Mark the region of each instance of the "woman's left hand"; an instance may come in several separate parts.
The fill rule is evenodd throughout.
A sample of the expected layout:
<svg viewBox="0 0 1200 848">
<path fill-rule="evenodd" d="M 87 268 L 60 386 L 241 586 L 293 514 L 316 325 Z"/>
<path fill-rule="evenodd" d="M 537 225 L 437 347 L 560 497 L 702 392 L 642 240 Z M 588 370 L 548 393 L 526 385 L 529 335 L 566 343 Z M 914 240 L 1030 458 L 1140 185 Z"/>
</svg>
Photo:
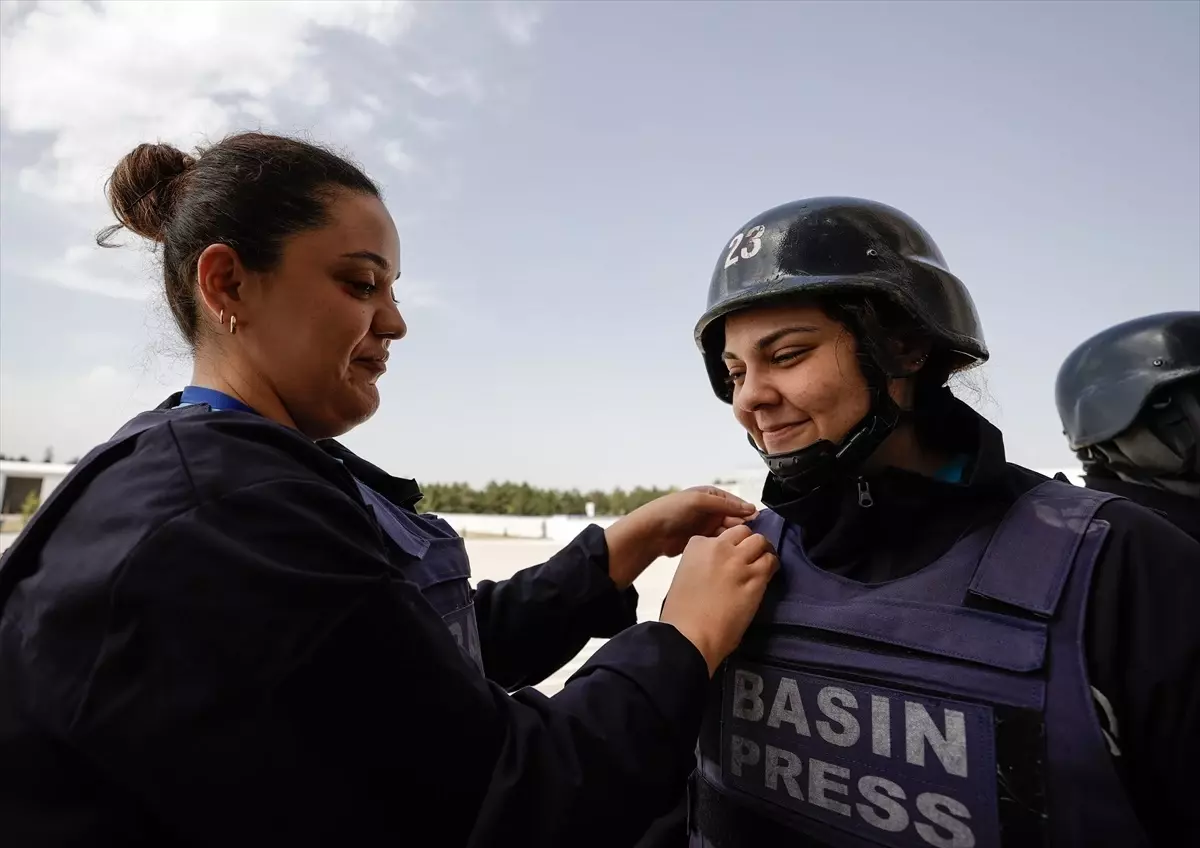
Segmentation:
<svg viewBox="0 0 1200 848">
<path fill-rule="evenodd" d="M 713 486 L 701 486 L 666 495 L 648 503 L 622 518 L 605 530 L 609 554 L 609 574 L 619 589 L 625 589 L 659 556 L 679 556 L 693 536 L 716 536 L 723 530 L 746 522 L 758 515 L 755 506 Z"/>
</svg>

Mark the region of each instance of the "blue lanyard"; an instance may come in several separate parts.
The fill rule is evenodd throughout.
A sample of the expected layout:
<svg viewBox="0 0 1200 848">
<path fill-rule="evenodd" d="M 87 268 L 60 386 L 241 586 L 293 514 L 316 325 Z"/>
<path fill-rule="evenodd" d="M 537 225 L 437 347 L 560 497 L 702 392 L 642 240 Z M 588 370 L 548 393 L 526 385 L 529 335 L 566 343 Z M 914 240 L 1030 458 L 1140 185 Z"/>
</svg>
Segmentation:
<svg viewBox="0 0 1200 848">
<path fill-rule="evenodd" d="M 181 405 L 205 404 L 215 410 L 247 412 L 258 415 L 257 411 L 234 397 L 219 391 L 197 386 L 188 386 L 182 391 Z"/>
<path fill-rule="evenodd" d="M 196 405 L 207 405 L 215 411 L 239 411 L 259 415 L 256 410 L 236 398 L 216 390 L 195 386 L 188 386 L 183 390 L 179 406 Z M 355 478 L 355 482 L 363 489 L 384 500 L 382 495 L 375 493 Z M 337 459 L 344 466 L 344 461 Z"/>
<path fill-rule="evenodd" d="M 397 524 L 407 519 L 397 519 L 398 509 L 382 495 L 367 486 L 355 477 L 351 471 L 347 468 L 363 495 L 367 503 L 383 508 L 383 515 L 375 514 L 383 519 L 385 531 L 406 553 L 419 558 L 423 556 L 430 545 L 429 539 L 422 535 L 414 536 L 412 530 L 405 524 Z M 219 391 L 197 386 L 186 386 L 182 393 L 180 406 L 195 405 L 207 405 L 215 411 L 239 411 L 259 415 L 255 410 L 238 399 Z M 337 459 L 341 464 L 345 467 L 344 461 Z"/>
</svg>

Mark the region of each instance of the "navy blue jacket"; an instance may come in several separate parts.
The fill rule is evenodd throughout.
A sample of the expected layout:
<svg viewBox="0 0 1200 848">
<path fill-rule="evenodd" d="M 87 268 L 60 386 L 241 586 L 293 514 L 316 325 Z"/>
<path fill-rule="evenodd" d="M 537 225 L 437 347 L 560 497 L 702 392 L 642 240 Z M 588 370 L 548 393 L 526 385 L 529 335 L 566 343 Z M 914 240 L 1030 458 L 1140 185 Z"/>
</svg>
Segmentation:
<svg viewBox="0 0 1200 848">
<path fill-rule="evenodd" d="M 40 546 L 23 545 L 30 572 L 11 589 L 0 618 L 0 844 L 18 846 L 264 845 L 613 846 L 629 844 L 673 801 L 691 768 L 708 678 L 703 657 L 673 626 L 635 621 L 631 594 L 618 592 L 608 576 L 604 533 L 592 526 L 551 560 L 498 583 L 481 582 L 474 594 L 486 680 L 413 584 L 403 579 L 349 472 L 370 477 L 371 469 L 335 444 L 321 448 L 293 431 L 245 413 L 177 417 L 134 436 L 84 488 Z M 542 679 L 573 656 L 588 639 L 619 631 L 553 699 L 532 690 L 504 691 Z M 413 485 L 382 474 L 365 482 L 394 502 L 412 501 Z M 92 454 L 72 474 L 87 474 Z"/>
</svg>

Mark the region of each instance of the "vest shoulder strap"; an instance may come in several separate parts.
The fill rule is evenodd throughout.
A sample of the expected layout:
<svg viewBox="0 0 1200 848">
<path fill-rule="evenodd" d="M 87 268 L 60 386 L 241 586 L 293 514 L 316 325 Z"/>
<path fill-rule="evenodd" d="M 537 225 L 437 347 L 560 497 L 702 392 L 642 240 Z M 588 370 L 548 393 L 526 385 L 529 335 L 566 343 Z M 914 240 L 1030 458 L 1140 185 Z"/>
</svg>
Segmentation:
<svg viewBox="0 0 1200 848">
<path fill-rule="evenodd" d="M 759 514 L 749 525 L 754 532 L 763 536 L 768 539 L 778 553 L 781 546 L 783 535 L 786 528 L 786 522 L 782 516 L 770 509 L 762 509 Z"/>
<path fill-rule="evenodd" d="M 1105 503 L 1119 496 L 1078 487 L 1055 480 L 1047 480 L 1017 499 L 1001 521 L 981 559 L 968 588 L 972 594 L 1005 603 L 1041 617 L 1054 616 L 1081 543 L 1098 509 Z"/>
<path fill-rule="evenodd" d="M 175 418 L 209 412 L 208 407 L 184 407 L 170 412 L 161 409 L 144 413 L 136 417 L 119 430 L 109 441 L 95 448 L 82 459 L 54 490 L 33 516 L 10 547 L 0 558 L 0 610 L 2 610 L 15 586 L 36 571 L 39 553 L 50 534 L 68 510 L 79 498 L 90 482 L 105 470 L 133 452 L 139 435 L 147 430 L 162 425 Z"/>
</svg>

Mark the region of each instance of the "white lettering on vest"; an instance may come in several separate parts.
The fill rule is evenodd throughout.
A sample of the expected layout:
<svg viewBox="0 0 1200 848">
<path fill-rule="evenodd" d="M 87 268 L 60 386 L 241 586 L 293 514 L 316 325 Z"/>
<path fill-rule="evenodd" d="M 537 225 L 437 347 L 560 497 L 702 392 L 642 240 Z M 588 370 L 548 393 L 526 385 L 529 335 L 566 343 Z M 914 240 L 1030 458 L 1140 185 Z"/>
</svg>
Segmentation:
<svg viewBox="0 0 1200 848">
<path fill-rule="evenodd" d="M 968 772 L 965 721 L 961 710 L 943 709 L 946 729 L 944 737 L 923 704 L 905 701 L 906 758 L 909 763 L 920 766 L 925 766 L 925 741 L 930 745 L 947 773 L 966 778 Z"/>
<path fill-rule="evenodd" d="M 808 761 L 808 804 L 851 819 L 855 812 L 862 822 L 883 832 L 901 833 L 912 825 L 921 839 L 936 848 L 972 848 L 977 841 L 967 822 L 972 817 L 966 805 L 949 796 L 930 792 L 919 794 L 915 800 L 916 809 L 927 821 L 913 820 L 905 806 L 899 802 L 908 800 L 904 789 L 889 779 L 873 775 L 860 776 L 854 784 L 849 768 L 810 757 Z M 762 766 L 762 786 L 773 792 L 785 791 L 795 802 L 806 802 L 798 780 L 802 775 L 805 758 L 785 749 L 765 744 L 765 757 L 755 741 L 732 735 L 731 740 L 730 772 L 737 777 L 748 776 L 753 766 Z M 829 797 L 836 794 L 849 797 L 851 785 L 856 785 L 861 801 L 851 804 Z"/>
<path fill-rule="evenodd" d="M 933 824 L 917 823 L 915 829 L 922 839 L 936 848 L 972 848 L 975 844 L 974 834 L 961 819 L 970 819 L 970 812 L 961 802 L 947 796 L 935 793 L 923 793 L 916 798 L 917 809 Z M 951 833 L 949 838 L 944 837 L 934 829 L 934 824 Z"/>
<path fill-rule="evenodd" d="M 828 779 L 827 774 L 844 779 L 849 779 L 850 773 L 847 768 L 830 764 L 814 758 L 809 759 L 809 802 L 815 805 L 844 816 L 850 816 L 851 809 L 849 805 L 829 798 L 825 795 L 826 791 L 847 795 L 849 786 L 837 783 Z"/>
<path fill-rule="evenodd" d="M 860 726 L 855 716 L 841 707 L 856 709 L 858 705 L 856 697 L 848 691 L 839 687 L 828 686 L 821 689 L 818 694 L 818 707 L 825 716 L 841 725 L 842 729 L 835 732 L 830 722 L 820 721 L 816 722 L 819 735 L 828 743 L 842 747 L 851 747 L 858 741 L 860 734 Z"/>
<path fill-rule="evenodd" d="M 867 803 L 858 803 L 856 808 L 861 818 L 872 826 L 888 832 L 900 832 L 906 829 L 910 822 L 908 814 L 904 807 L 892 799 L 905 800 L 906 796 L 902 788 L 895 783 L 885 778 L 867 775 L 860 778 L 857 785 L 860 794 Z M 881 809 L 887 816 L 881 816 L 874 807 Z"/>
<path fill-rule="evenodd" d="M 871 695 L 872 731 L 872 752 L 877 755 L 891 758 L 891 739 L 890 702 L 888 698 L 878 695 Z"/>
<path fill-rule="evenodd" d="M 800 801 L 804 800 L 800 789 L 795 779 L 800 774 L 802 767 L 802 759 L 792 752 L 767 745 L 766 750 L 765 773 L 765 783 L 766 787 L 773 790 L 777 788 L 777 779 L 782 778 L 788 794 Z M 786 766 L 781 769 L 780 762 L 786 762 Z"/>
<path fill-rule="evenodd" d="M 938 848 L 973 848 L 978 844 L 994 848 L 1000 844 L 994 790 L 986 784 L 967 783 L 971 765 L 981 780 L 993 772 L 993 752 L 987 743 L 993 718 L 988 707 L 936 697 L 905 697 L 905 693 L 763 665 L 727 669 L 722 735 L 722 779 L 741 791 L 805 817 L 846 828 L 868 842 L 891 846 L 921 844 Z M 967 746 L 983 745 L 968 755 Z M 927 762 L 931 750 L 938 764 Z"/>
<path fill-rule="evenodd" d="M 811 735 L 800 693 L 795 680 L 787 677 L 782 677 L 779 684 L 767 722 L 768 727 L 778 728 L 782 722 L 790 723 L 795 727 L 798 734 L 807 736 Z"/>
<path fill-rule="evenodd" d="M 732 713 L 737 718 L 752 722 L 761 720 L 764 710 L 764 705 L 761 696 L 765 685 L 761 675 L 739 669 L 735 673 Z"/>
<path fill-rule="evenodd" d="M 752 766 L 758 764 L 761 752 L 757 743 L 751 740 L 747 740 L 737 735 L 732 735 L 731 743 L 730 768 L 735 776 L 742 777 L 742 765 L 748 765 Z"/>
</svg>

